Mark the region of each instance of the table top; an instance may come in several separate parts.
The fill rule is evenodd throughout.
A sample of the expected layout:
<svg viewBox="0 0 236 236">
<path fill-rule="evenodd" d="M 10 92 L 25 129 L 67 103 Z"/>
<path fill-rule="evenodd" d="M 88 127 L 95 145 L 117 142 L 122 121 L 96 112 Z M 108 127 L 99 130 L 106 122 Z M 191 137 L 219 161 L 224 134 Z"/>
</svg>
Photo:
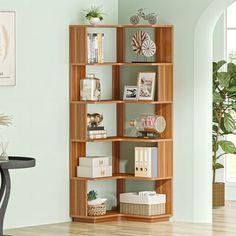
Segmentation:
<svg viewBox="0 0 236 236">
<path fill-rule="evenodd" d="M 0 162 L 0 168 L 5 169 L 14 169 L 27 168 L 34 167 L 36 163 L 35 159 L 34 158 L 24 157 L 10 156 L 9 159 L 9 161 L 5 162 Z"/>
</svg>

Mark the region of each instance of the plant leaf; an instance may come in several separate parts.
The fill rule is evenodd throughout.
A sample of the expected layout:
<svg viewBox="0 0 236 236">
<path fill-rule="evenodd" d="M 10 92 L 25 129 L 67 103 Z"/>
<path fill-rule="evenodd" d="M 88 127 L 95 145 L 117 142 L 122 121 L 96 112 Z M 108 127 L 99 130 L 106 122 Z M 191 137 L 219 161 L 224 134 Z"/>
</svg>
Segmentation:
<svg viewBox="0 0 236 236">
<path fill-rule="evenodd" d="M 230 74 L 232 74 L 236 73 L 236 65 L 233 63 L 228 63 L 227 70 Z"/>
<path fill-rule="evenodd" d="M 226 91 L 233 92 L 235 93 L 236 91 L 236 86 L 235 85 L 226 89 L 228 90 Z"/>
<path fill-rule="evenodd" d="M 215 91 L 213 93 L 213 102 L 215 103 L 219 103 L 223 101 L 223 99 L 219 93 Z"/>
<path fill-rule="evenodd" d="M 220 146 L 225 153 L 235 154 L 236 152 L 236 148 L 233 142 L 224 140 L 218 142 Z"/>
<path fill-rule="evenodd" d="M 225 113 L 224 116 L 224 125 L 225 129 L 229 132 L 233 132 L 235 129 L 235 122 L 231 115 L 227 113 Z"/>
<path fill-rule="evenodd" d="M 218 163 L 215 164 L 215 169 L 220 169 L 225 167 L 221 164 L 219 163 Z"/>
<path fill-rule="evenodd" d="M 213 63 L 213 67 L 214 71 L 218 71 L 223 65 L 227 63 L 225 60 L 222 60 L 218 62 L 215 64 L 215 67 Z"/>
<path fill-rule="evenodd" d="M 224 88 L 227 88 L 229 85 L 230 80 L 231 76 L 230 73 L 226 72 L 219 72 L 218 74 L 218 78 L 220 86 Z"/>
</svg>

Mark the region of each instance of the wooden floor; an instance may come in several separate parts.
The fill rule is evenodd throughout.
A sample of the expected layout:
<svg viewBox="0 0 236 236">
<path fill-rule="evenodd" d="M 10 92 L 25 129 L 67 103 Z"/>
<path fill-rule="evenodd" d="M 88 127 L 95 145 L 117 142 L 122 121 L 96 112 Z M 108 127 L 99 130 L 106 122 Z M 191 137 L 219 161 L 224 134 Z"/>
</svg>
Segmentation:
<svg viewBox="0 0 236 236">
<path fill-rule="evenodd" d="M 227 203 L 225 208 L 214 209 L 213 218 L 213 224 L 201 224 L 179 223 L 175 222 L 153 223 L 141 223 L 124 221 L 120 222 L 113 222 L 96 224 L 76 223 L 65 223 L 41 226 L 24 228 L 20 229 L 14 229 L 6 231 L 5 233 L 16 236 L 136 236 L 140 235 L 145 236 L 178 236 L 185 235 L 190 236 L 194 235 L 199 236 L 236 236 L 236 201 L 231 201 Z"/>
</svg>

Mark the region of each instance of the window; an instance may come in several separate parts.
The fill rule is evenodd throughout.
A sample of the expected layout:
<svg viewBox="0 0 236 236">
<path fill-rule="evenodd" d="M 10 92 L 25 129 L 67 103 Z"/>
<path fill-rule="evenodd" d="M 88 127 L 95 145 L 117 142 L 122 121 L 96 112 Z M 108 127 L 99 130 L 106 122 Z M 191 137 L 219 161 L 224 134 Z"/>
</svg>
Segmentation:
<svg viewBox="0 0 236 236">
<path fill-rule="evenodd" d="M 227 37 L 226 44 L 226 48 L 227 58 L 228 62 L 231 62 L 236 63 L 236 2 L 235 2 L 227 9 L 226 26 L 226 39 Z M 236 155 L 228 154 L 226 159 L 225 157 L 225 179 L 227 183 L 232 183 L 236 184 Z M 229 135 L 227 139 L 235 144 L 236 144 L 236 135 Z"/>
<path fill-rule="evenodd" d="M 236 3 L 235 1 L 227 10 L 227 58 L 229 62 L 231 62 L 236 63 Z"/>
</svg>

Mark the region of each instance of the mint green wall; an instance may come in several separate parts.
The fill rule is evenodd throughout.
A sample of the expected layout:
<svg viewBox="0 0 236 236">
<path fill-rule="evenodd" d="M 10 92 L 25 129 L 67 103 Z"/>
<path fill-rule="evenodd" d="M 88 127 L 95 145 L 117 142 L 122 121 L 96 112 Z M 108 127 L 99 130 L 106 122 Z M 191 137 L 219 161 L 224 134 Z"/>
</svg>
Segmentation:
<svg viewBox="0 0 236 236">
<path fill-rule="evenodd" d="M 69 124 L 68 116 L 69 107 L 69 50 L 68 24 L 84 24 L 82 16 L 83 10 L 95 4 L 103 7 L 106 13 L 104 23 L 111 24 L 117 24 L 118 6 L 117 0 L 83 0 L 59 0 L 0 0 L 0 10 L 16 10 L 17 22 L 17 87 L 0 87 L 0 113 L 4 112 L 13 116 L 13 124 L 10 128 L 0 130 L 1 137 L 9 141 L 8 153 L 12 155 L 33 156 L 37 161 L 37 168 L 11 171 L 12 183 L 12 190 L 5 220 L 5 228 L 54 223 L 57 222 L 70 221 L 69 214 Z"/>
<path fill-rule="evenodd" d="M 203 12 L 207 8 L 210 3 L 217 2 L 210 0 L 203 0 L 197 1 L 181 0 L 177 1 L 169 0 L 164 1 L 158 0 L 149 0 L 145 1 L 141 0 L 119 0 L 119 24 L 129 24 L 129 17 L 135 13 L 138 8 L 146 8 L 146 12 L 156 12 L 158 15 L 158 23 L 169 23 L 175 25 L 174 44 L 174 132 L 174 215 L 173 220 L 190 221 L 194 221 L 211 222 L 210 178 L 206 182 L 206 186 L 202 185 L 208 192 L 201 192 L 194 189 L 199 177 L 201 176 L 200 170 L 196 170 L 195 166 L 199 160 L 193 159 L 194 153 L 194 141 L 193 137 L 194 121 L 194 78 L 194 35 L 197 23 Z M 206 199 L 204 203 L 208 205 L 208 209 L 204 209 L 203 205 L 198 205 L 198 199 Z M 203 210 L 201 215 L 194 213 L 197 208 Z M 206 178 L 208 178 L 210 171 L 210 157 L 205 166 L 209 166 L 209 172 Z"/>
</svg>

